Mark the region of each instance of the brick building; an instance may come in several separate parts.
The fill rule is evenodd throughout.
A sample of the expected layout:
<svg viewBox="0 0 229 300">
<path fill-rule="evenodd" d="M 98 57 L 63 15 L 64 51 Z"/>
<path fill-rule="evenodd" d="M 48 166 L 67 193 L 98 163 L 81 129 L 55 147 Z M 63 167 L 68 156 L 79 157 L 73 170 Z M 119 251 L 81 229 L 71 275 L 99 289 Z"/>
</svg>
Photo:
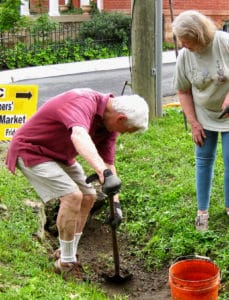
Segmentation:
<svg viewBox="0 0 229 300">
<path fill-rule="evenodd" d="M 59 5 L 60 6 L 69 3 L 69 1 L 71 1 L 71 5 L 76 8 L 80 8 L 84 5 L 89 5 L 90 1 L 91 0 L 39 0 L 29 0 L 28 3 L 29 8 L 30 12 L 35 13 L 42 12 L 49 12 L 52 5 L 50 5 L 52 1 L 53 2 L 56 1 Z M 97 2 L 97 5 L 100 11 L 117 11 L 129 14 L 131 13 L 131 0 L 94 0 L 92 1 Z M 26 5 L 26 3 L 23 4 Z"/>
<path fill-rule="evenodd" d="M 192 9 L 198 10 L 212 18 L 217 24 L 218 28 L 223 29 L 229 31 L 229 1 L 223 0 L 173 0 L 173 15 L 174 17 L 182 11 Z M 37 12 L 38 7 L 42 8 L 42 12 L 49 12 L 50 16 L 55 16 L 59 14 L 59 6 L 69 2 L 69 0 L 22 0 L 24 3 L 24 9 L 28 6 L 29 13 L 32 12 Z M 97 6 L 100 11 L 108 11 L 112 12 L 116 11 L 121 12 L 128 14 L 131 14 L 131 1 L 133 4 L 134 0 L 94 0 L 94 2 L 97 2 Z M 172 41 L 171 22 L 171 17 L 170 0 L 163 0 L 163 21 L 164 35 L 163 37 L 164 41 L 170 42 Z M 76 8 L 79 8 L 90 3 L 90 0 L 71 0 L 72 5 Z"/>
<path fill-rule="evenodd" d="M 120 11 L 124 13 L 130 14 L 131 12 L 131 0 L 101 0 L 102 4 L 103 10 L 108 11 Z M 96 1 L 100 2 L 98 0 Z"/>
<path fill-rule="evenodd" d="M 173 13 L 174 17 L 184 10 L 188 10 L 193 9 L 197 10 L 213 19 L 219 29 L 224 29 L 229 32 L 229 1 L 225 0 L 216 0 L 218 1 L 212 0 L 173 0 Z M 171 15 L 170 11 L 169 0 L 163 0 L 163 11 L 164 41 L 172 41 L 171 24 Z"/>
</svg>

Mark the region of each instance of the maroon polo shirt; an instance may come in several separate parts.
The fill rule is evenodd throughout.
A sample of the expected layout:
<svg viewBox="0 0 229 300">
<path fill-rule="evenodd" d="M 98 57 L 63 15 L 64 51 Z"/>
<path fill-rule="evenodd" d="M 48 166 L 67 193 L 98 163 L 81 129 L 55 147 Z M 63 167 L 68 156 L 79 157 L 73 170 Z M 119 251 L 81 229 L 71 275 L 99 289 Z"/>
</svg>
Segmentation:
<svg viewBox="0 0 229 300">
<path fill-rule="evenodd" d="M 14 173 L 17 160 L 19 156 L 23 159 L 25 165 L 29 167 L 48 161 L 56 161 L 68 165 L 73 164 L 78 154 L 71 140 L 71 128 L 74 126 L 80 126 L 85 128 L 90 135 L 100 155 L 107 164 L 114 164 L 115 148 L 117 133 L 108 132 L 103 123 L 103 115 L 108 101 L 112 94 L 102 94 L 96 91 L 89 89 L 74 89 L 56 96 L 47 101 L 23 126 L 16 131 L 10 144 L 7 155 L 6 164 L 10 171 Z"/>
</svg>

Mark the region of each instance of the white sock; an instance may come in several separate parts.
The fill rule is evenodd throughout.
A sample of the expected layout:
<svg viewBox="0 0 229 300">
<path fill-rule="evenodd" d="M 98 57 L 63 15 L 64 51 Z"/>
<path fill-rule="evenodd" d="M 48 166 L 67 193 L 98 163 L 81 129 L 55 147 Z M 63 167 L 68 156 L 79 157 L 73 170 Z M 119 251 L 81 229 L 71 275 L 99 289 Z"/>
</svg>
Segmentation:
<svg viewBox="0 0 229 300">
<path fill-rule="evenodd" d="M 74 240 L 70 241 L 64 241 L 60 239 L 59 240 L 60 244 L 61 256 L 61 262 L 76 262 L 76 258 L 74 252 Z"/>
<path fill-rule="evenodd" d="M 74 238 L 74 250 L 73 250 L 74 252 L 75 258 L 77 253 L 78 248 L 78 244 L 82 234 L 82 232 L 80 233 L 75 233 Z M 77 261 L 77 258 L 76 259 Z"/>
</svg>

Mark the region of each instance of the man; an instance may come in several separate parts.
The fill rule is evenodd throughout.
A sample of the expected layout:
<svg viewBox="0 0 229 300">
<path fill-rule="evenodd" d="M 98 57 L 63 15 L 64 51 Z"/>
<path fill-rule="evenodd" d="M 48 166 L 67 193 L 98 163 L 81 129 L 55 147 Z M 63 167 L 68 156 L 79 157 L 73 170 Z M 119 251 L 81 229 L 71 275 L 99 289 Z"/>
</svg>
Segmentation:
<svg viewBox="0 0 229 300">
<path fill-rule="evenodd" d="M 78 154 L 85 160 L 98 176 L 100 183 L 105 185 L 106 181 L 105 174 L 114 177 L 113 182 L 119 181 L 116 175 L 116 169 L 114 164 L 115 152 L 115 144 L 118 133 L 144 132 L 148 126 L 148 107 L 144 99 L 137 95 L 116 97 L 111 94 L 103 94 L 90 89 L 74 89 L 56 96 L 45 103 L 14 135 L 9 147 L 6 163 L 10 171 L 14 174 L 16 165 L 29 181 L 45 204 L 51 199 L 60 198 L 60 205 L 57 218 L 57 224 L 60 246 L 60 256 L 55 263 L 55 272 L 61 274 L 67 280 L 71 278 L 84 280 L 83 270 L 78 260 L 77 253 L 78 244 L 90 211 L 96 198 L 96 193 L 93 187 L 85 182 L 85 174 L 80 164 L 74 160 Z M 122 218 L 122 213 L 117 193 L 114 197 L 115 220 L 110 220 L 114 226 L 118 226 Z"/>
</svg>

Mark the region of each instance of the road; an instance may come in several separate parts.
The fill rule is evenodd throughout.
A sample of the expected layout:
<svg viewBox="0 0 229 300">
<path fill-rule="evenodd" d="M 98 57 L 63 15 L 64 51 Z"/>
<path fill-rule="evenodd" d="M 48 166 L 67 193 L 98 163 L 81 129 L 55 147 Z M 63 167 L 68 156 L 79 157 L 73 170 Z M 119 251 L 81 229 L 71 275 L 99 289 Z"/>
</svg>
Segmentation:
<svg viewBox="0 0 229 300">
<path fill-rule="evenodd" d="M 71 75 L 69 75 L 54 77 L 35 79 L 24 80 L 18 81 L 18 83 L 29 84 L 37 84 L 39 87 L 39 106 L 44 103 L 47 99 L 67 90 L 74 88 L 79 88 L 86 87 L 94 89 L 104 93 L 112 92 L 115 96 L 120 95 L 123 89 L 125 81 L 131 82 L 131 74 L 129 69 L 119 69 L 117 70 L 105 71 L 101 71 Z M 173 88 L 173 79 L 175 64 L 173 63 L 168 63 L 163 65 L 162 70 L 162 97 L 169 96 L 176 94 Z M 125 94 L 131 94 L 131 88 L 127 85 L 125 89 Z"/>
</svg>

